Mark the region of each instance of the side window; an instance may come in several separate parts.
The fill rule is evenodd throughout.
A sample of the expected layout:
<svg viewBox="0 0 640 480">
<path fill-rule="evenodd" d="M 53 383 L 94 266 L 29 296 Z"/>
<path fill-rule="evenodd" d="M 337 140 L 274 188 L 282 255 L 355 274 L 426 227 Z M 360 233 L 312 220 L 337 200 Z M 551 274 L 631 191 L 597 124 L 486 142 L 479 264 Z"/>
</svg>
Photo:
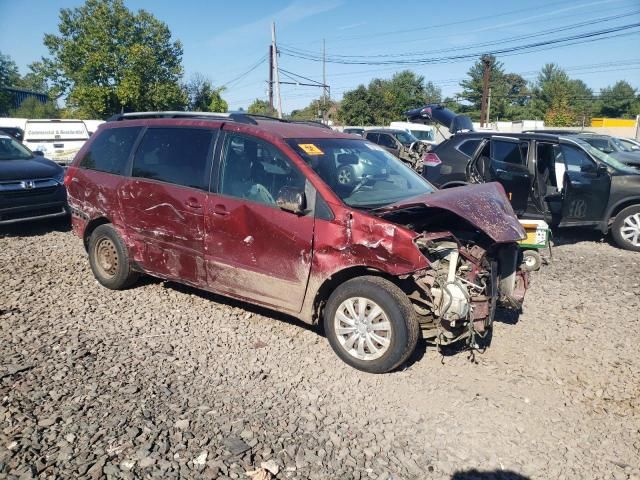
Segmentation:
<svg viewBox="0 0 640 480">
<path fill-rule="evenodd" d="M 596 171 L 596 164 L 585 152 L 575 147 L 567 145 L 561 145 L 560 147 L 567 171 L 574 171 L 578 172 L 583 170 L 589 170 Z"/>
<path fill-rule="evenodd" d="M 188 128 L 148 128 L 135 154 L 133 165 L 132 176 L 157 180 L 179 185 L 201 189 L 208 189 L 208 176 L 206 171 L 213 134 L 212 130 Z"/>
<path fill-rule="evenodd" d="M 480 143 L 480 139 L 465 140 L 456 148 L 460 151 L 470 157 L 471 157 Z"/>
<path fill-rule="evenodd" d="M 521 143 L 496 140 L 492 140 L 491 145 L 491 159 L 493 160 L 512 164 L 526 166 L 526 157 L 527 149 L 523 149 Z"/>
<path fill-rule="evenodd" d="M 305 186 L 305 178 L 299 171 L 275 146 L 253 137 L 232 133 L 227 135 L 224 142 L 222 168 L 220 178 L 220 193 L 234 197 L 241 198 L 269 205 L 276 205 L 275 201 L 282 187 L 293 187 L 303 190 Z"/>
<path fill-rule="evenodd" d="M 378 143 L 382 146 L 389 148 L 396 148 L 396 144 L 392 137 L 390 135 L 384 134 L 380 134 L 379 142 Z"/>
<path fill-rule="evenodd" d="M 125 127 L 123 128 L 112 128 L 103 130 L 94 140 L 79 165 L 80 167 L 114 174 L 124 174 L 131 150 L 142 128 L 143 127 Z"/>
<path fill-rule="evenodd" d="M 366 133 L 366 139 L 374 143 L 379 143 L 379 134 L 377 133 Z"/>
</svg>

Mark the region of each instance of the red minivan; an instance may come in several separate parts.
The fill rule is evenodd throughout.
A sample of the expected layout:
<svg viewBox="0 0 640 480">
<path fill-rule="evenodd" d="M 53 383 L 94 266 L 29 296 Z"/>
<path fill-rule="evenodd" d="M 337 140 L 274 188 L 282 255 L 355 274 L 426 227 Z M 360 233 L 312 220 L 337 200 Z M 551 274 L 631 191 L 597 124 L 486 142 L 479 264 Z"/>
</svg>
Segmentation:
<svg viewBox="0 0 640 480">
<path fill-rule="evenodd" d="M 117 115 L 100 127 L 75 158 L 65 177 L 75 233 L 83 240 L 94 276 L 106 288 L 119 289 L 130 287 L 141 273 L 182 283 L 284 312 L 311 324 L 322 323 L 333 350 L 349 365 L 368 372 L 383 373 L 400 366 L 413 352 L 420 334 L 442 345 L 464 340 L 472 345 L 490 329 L 497 304 L 520 307 L 526 287 L 526 277 L 519 267 L 519 252 L 515 243 L 526 236 L 499 184 L 484 184 L 440 191 L 379 146 L 360 138 L 311 125 L 243 114 L 212 114 L 192 112 L 156 112 Z"/>
</svg>

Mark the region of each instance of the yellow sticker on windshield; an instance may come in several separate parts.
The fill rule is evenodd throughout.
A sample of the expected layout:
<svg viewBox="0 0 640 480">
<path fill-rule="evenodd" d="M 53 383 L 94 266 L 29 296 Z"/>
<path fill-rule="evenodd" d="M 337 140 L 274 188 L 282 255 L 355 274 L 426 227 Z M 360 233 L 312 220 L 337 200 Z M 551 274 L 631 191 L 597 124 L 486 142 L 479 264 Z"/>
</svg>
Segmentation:
<svg viewBox="0 0 640 480">
<path fill-rule="evenodd" d="M 312 144 L 298 144 L 298 145 L 303 151 L 309 155 L 322 155 L 324 154 L 316 145 Z"/>
</svg>

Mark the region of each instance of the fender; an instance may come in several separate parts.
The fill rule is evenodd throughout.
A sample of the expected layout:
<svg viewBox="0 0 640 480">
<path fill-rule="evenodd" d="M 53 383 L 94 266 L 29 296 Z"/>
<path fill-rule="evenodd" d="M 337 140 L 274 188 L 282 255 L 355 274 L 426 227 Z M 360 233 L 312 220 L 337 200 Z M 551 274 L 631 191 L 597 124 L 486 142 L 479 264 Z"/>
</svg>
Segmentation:
<svg viewBox="0 0 640 480">
<path fill-rule="evenodd" d="M 627 197 L 620 200 L 616 203 L 608 207 L 602 220 L 601 220 L 599 229 L 605 234 L 609 231 L 609 221 L 611 220 L 613 212 L 621 205 L 626 204 L 630 204 L 626 206 L 629 206 L 637 204 L 640 205 L 640 195 L 635 195 L 637 196 Z"/>
</svg>

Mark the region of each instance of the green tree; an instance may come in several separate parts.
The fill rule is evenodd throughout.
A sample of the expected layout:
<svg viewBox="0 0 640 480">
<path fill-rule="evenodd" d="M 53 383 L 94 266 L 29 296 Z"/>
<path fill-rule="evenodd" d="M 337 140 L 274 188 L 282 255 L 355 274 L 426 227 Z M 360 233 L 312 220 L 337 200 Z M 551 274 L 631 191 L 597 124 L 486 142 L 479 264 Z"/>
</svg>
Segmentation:
<svg viewBox="0 0 640 480">
<path fill-rule="evenodd" d="M 215 89 L 211 92 L 211 100 L 208 107 L 208 111 L 213 112 L 227 112 L 228 108 L 228 104 L 221 96 L 221 92 L 224 91 L 224 86 L 219 88 Z"/>
<path fill-rule="evenodd" d="M 530 111 L 534 118 L 544 118 L 546 124 L 550 126 L 573 126 L 588 122 L 591 114 L 592 92 L 584 82 L 570 78 L 565 71 L 556 64 L 551 63 L 543 66 L 532 89 L 533 99 Z"/>
<path fill-rule="evenodd" d="M 436 86 L 432 81 L 428 81 L 424 86 L 424 100 L 425 104 L 429 104 L 438 103 L 442 102 L 442 92 L 441 88 Z"/>
<path fill-rule="evenodd" d="M 13 95 L 10 93 L 4 90 L 4 87 L 15 87 L 19 86 L 20 77 L 17 65 L 8 55 L 5 55 L 0 52 L 0 113 L 5 114 L 9 111 L 13 103 Z"/>
<path fill-rule="evenodd" d="M 632 87 L 629 83 L 623 80 L 616 83 L 612 86 L 603 88 L 600 93 L 600 99 L 601 103 L 599 111 L 599 116 L 617 118 L 634 116 L 640 113 L 640 104 L 637 90 Z"/>
<path fill-rule="evenodd" d="M 427 90 L 424 78 L 408 70 L 394 74 L 391 79 L 373 79 L 367 87 L 360 85 L 354 90 L 345 92 L 338 115 L 342 123 L 349 125 L 386 125 L 393 120 L 401 120 L 406 110 L 419 107 L 425 104 L 430 95 L 439 97 L 441 93 L 436 90 L 432 83 Z"/>
<path fill-rule="evenodd" d="M 171 33 L 166 25 L 144 10 L 134 13 L 126 8 L 122 0 L 87 0 L 83 6 L 71 9 L 60 9 L 59 35 L 45 34 L 44 41 L 51 57 L 42 59 L 39 66 L 58 93 L 67 95 L 66 104 L 91 116 L 103 118 L 117 112 L 146 110 L 183 109 L 187 104 L 186 92 L 180 87 L 182 47 L 180 41 L 172 41 Z"/>
<path fill-rule="evenodd" d="M 252 102 L 249 106 L 247 110 L 249 114 L 262 115 L 271 116 L 275 117 L 277 114 L 276 110 L 270 105 L 268 101 L 257 99 Z"/>
<path fill-rule="evenodd" d="M 18 109 L 11 110 L 10 114 L 12 117 L 23 118 L 33 118 L 37 119 L 48 118 L 60 118 L 62 111 L 51 101 L 47 101 L 45 104 L 34 97 L 30 97 L 23 100 Z"/>
</svg>

